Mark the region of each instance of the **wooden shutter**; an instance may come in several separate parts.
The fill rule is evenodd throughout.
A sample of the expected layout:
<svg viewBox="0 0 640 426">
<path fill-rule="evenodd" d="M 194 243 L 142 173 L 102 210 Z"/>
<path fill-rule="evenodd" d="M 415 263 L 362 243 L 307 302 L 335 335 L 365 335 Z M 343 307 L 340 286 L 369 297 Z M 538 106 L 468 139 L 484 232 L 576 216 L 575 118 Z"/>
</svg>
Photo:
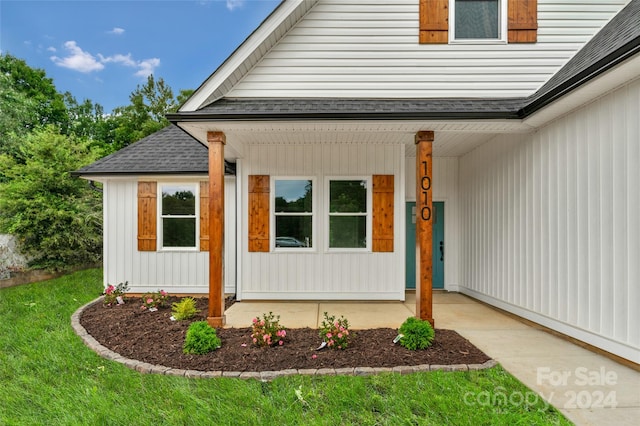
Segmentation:
<svg viewBox="0 0 640 426">
<path fill-rule="evenodd" d="M 200 214 L 199 212 L 200 219 L 200 251 L 209 251 L 209 187 L 209 183 L 205 181 L 200 181 Z"/>
<path fill-rule="evenodd" d="M 249 219 L 249 252 L 267 252 L 270 250 L 269 237 L 269 225 L 270 219 L 269 215 L 270 195 L 270 176 L 266 175 L 251 175 L 249 178 L 249 195 L 248 199 Z"/>
<path fill-rule="evenodd" d="M 508 43 L 535 43 L 537 40 L 537 0 L 508 0 Z"/>
<path fill-rule="evenodd" d="M 373 175 L 372 203 L 373 205 L 372 229 L 373 252 L 394 252 L 394 175 Z"/>
<path fill-rule="evenodd" d="M 156 244 L 157 234 L 156 230 L 157 224 L 157 182 L 138 182 L 138 251 L 156 251 Z"/>
<path fill-rule="evenodd" d="M 420 0 L 419 7 L 419 42 L 425 44 L 448 44 L 449 11 L 448 0 Z"/>
</svg>

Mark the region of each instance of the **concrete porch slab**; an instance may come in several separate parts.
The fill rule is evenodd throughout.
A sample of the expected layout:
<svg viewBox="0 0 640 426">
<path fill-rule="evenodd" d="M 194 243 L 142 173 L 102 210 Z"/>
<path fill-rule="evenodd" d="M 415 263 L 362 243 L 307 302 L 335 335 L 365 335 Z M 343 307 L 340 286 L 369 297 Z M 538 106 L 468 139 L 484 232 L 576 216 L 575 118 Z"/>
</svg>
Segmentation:
<svg viewBox="0 0 640 426">
<path fill-rule="evenodd" d="M 313 302 L 278 302 L 266 301 L 252 302 L 237 302 L 225 311 L 226 321 L 225 328 L 243 328 L 251 326 L 253 318 L 271 312 L 275 315 L 279 315 L 281 324 L 288 328 L 303 328 L 307 327 L 316 328 L 318 315 L 318 304 Z"/>
<path fill-rule="evenodd" d="M 324 312 L 337 317 L 343 316 L 347 318 L 352 329 L 381 328 L 398 328 L 409 317 L 414 315 L 414 312 L 407 308 L 404 303 L 396 302 L 372 303 L 327 302 L 325 303 L 320 303 L 319 308 L 318 324 L 322 323 Z"/>
</svg>

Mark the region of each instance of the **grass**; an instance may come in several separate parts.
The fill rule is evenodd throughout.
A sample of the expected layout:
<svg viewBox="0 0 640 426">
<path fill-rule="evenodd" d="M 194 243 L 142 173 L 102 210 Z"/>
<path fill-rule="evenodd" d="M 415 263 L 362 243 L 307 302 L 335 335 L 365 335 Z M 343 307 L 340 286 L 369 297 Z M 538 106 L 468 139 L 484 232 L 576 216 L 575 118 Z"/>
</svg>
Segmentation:
<svg viewBox="0 0 640 426">
<path fill-rule="evenodd" d="M 367 377 L 318 377 L 300 376 L 284 377 L 268 383 L 235 379 L 190 379 L 137 373 L 117 363 L 103 359 L 85 347 L 70 327 L 70 317 L 74 310 L 101 294 L 101 270 L 86 270 L 49 281 L 0 290 L 0 425 L 54 424 L 59 425 L 97 424 L 105 425 L 206 424 L 230 425 L 247 424 L 397 425 L 432 424 L 480 425 L 485 424 L 525 425 L 570 424 L 562 415 L 500 367 L 478 372 L 443 373 L 435 372 L 400 375 L 387 374 Z"/>
</svg>

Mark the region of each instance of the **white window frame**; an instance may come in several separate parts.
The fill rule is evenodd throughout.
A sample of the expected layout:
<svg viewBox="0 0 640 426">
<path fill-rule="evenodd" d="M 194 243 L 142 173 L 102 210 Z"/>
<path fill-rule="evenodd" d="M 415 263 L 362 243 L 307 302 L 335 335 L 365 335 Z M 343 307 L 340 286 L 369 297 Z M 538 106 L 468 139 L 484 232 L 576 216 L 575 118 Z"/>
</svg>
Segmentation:
<svg viewBox="0 0 640 426">
<path fill-rule="evenodd" d="M 168 181 L 164 182 L 158 182 L 157 211 L 158 211 L 157 220 L 157 238 L 160 251 L 173 251 L 188 252 L 199 251 L 200 247 L 200 203 L 199 182 L 193 182 Z M 192 187 L 195 198 L 195 208 L 194 215 L 163 215 L 162 202 L 163 187 L 168 187 L 170 186 L 177 186 Z M 195 245 L 191 247 L 182 247 L 164 246 L 163 220 L 166 218 L 195 218 Z"/>
<path fill-rule="evenodd" d="M 508 21 L 508 0 L 499 0 L 499 21 L 498 23 L 499 37 L 494 39 L 455 39 L 455 0 L 451 0 L 449 3 L 449 44 L 507 44 L 507 33 L 508 29 L 507 25 Z"/>
<path fill-rule="evenodd" d="M 271 252 L 279 253 L 293 253 L 316 252 L 318 245 L 316 236 L 317 212 L 317 206 L 316 199 L 318 190 L 315 177 L 307 176 L 272 176 L 270 186 L 272 189 L 270 196 L 270 246 Z M 286 181 L 284 180 L 297 181 L 311 181 L 312 185 L 312 213 L 279 213 L 275 211 L 276 188 L 276 181 Z M 312 235 L 312 240 L 311 247 L 276 247 L 276 216 L 310 216 L 312 221 L 311 229 Z"/>
<path fill-rule="evenodd" d="M 326 240 L 325 245 L 325 251 L 331 253 L 360 252 L 371 252 L 372 248 L 372 176 L 327 176 L 325 179 L 325 207 L 326 229 L 325 236 Z M 330 216 L 355 216 L 358 214 L 350 213 L 330 213 L 330 185 L 332 181 L 354 181 L 356 180 L 366 181 L 366 197 L 367 209 L 366 213 L 361 215 L 366 215 L 366 247 L 362 248 L 334 248 L 330 247 Z"/>
</svg>

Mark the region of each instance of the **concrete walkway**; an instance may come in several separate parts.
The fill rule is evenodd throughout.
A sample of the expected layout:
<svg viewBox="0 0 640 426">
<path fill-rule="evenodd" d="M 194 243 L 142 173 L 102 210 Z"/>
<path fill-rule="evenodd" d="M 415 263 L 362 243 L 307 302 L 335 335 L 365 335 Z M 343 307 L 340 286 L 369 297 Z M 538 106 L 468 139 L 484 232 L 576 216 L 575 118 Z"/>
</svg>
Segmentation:
<svg viewBox="0 0 640 426">
<path fill-rule="evenodd" d="M 559 409 L 566 417 L 577 425 L 637 425 L 640 418 L 640 372 L 636 371 L 546 332 L 535 328 L 461 294 L 453 293 L 434 293 L 434 316 L 436 327 L 455 330 L 502 365 L 507 370 L 533 391 Z M 238 302 L 225 312 L 228 327 L 248 327 L 254 317 L 270 311 L 280 316 L 281 323 L 289 328 L 311 327 L 317 328 L 323 317 L 323 312 L 338 316 L 343 315 L 348 319 L 353 329 L 385 327 L 397 328 L 408 317 L 415 314 L 415 296 L 408 293 L 406 302 Z M 521 395 L 505 395 L 511 401 L 520 402 Z"/>
</svg>

